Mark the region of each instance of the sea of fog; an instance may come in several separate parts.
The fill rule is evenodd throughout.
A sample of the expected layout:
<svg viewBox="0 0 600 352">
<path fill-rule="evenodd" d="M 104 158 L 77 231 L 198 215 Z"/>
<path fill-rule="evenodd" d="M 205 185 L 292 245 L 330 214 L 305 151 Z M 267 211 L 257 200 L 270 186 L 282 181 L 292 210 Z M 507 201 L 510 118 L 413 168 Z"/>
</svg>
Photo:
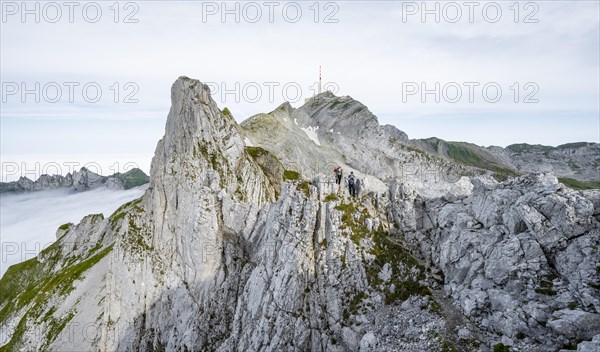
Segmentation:
<svg viewBox="0 0 600 352">
<path fill-rule="evenodd" d="M 87 214 L 103 213 L 105 217 L 109 216 L 121 205 L 142 196 L 146 187 L 120 191 L 115 191 L 104 188 L 83 192 L 75 193 L 69 190 L 51 190 L 17 194 L 0 194 L 0 233 L 1 251 L 0 276 L 4 274 L 9 266 L 34 257 L 42 250 L 54 242 L 56 230 L 60 225 L 71 222 L 76 224 Z"/>
</svg>

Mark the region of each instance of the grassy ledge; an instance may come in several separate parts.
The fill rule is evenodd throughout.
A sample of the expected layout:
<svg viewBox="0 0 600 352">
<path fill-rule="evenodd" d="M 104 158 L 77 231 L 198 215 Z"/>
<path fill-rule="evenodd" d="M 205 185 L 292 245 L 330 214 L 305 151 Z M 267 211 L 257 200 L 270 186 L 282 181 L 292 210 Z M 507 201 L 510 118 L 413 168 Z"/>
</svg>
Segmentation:
<svg viewBox="0 0 600 352">
<path fill-rule="evenodd" d="M 286 181 L 295 181 L 299 179 L 300 179 L 300 173 L 297 172 L 292 170 L 285 170 L 283 174 L 283 179 Z"/>
<path fill-rule="evenodd" d="M 600 189 L 600 182 L 596 181 L 580 181 L 575 179 L 569 178 L 558 178 L 559 182 L 573 189 L 577 190 Z"/>
<path fill-rule="evenodd" d="M 67 262 L 72 264 L 63 267 L 57 271 L 53 271 L 60 259 L 60 249 L 55 243 L 39 254 L 47 259 L 42 263 L 37 257 L 10 267 L 0 281 L 0 286 L 4 289 L 0 290 L 0 323 L 4 323 L 12 316 L 19 313 L 23 309 L 28 309 L 18 323 L 9 342 L 0 348 L 0 352 L 18 350 L 27 324 L 34 322 L 47 321 L 49 328 L 45 336 L 46 340 L 45 347 L 54 340 L 74 315 L 70 313 L 59 319 L 52 318 L 52 312 L 43 312 L 50 298 L 60 296 L 64 297 L 74 290 L 74 282 L 83 278 L 84 273 L 95 265 L 112 251 L 112 245 L 107 247 L 100 251 L 90 251 L 91 255 L 84 259 L 77 257 L 72 258 Z"/>
</svg>

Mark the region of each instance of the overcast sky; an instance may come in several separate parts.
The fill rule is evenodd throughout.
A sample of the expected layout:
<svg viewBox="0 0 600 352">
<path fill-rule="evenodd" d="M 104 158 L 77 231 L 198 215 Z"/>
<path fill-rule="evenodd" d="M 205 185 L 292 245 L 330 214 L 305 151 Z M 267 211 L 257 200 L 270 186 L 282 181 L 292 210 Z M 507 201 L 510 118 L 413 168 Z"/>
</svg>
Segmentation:
<svg viewBox="0 0 600 352">
<path fill-rule="evenodd" d="M 0 147 L 3 163 L 22 160 L 122 160 L 126 154 L 147 169 L 158 139 L 162 137 L 170 102 L 170 85 L 180 74 L 211 83 L 219 107 L 228 107 L 239 122 L 256 113 L 270 111 L 287 99 L 297 106 L 314 94 L 320 64 L 325 87 L 363 102 L 384 123 L 393 124 L 413 138 L 436 136 L 444 139 L 468 141 L 482 145 L 506 145 L 519 142 L 553 145 L 578 141 L 600 142 L 599 1 L 503 2 L 476 2 L 471 8 L 463 2 L 428 2 L 425 10 L 420 2 L 377 1 L 325 2 L 227 2 L 224 9 L 221 2 L 134 1 L 113 6 L 113 2 L 78 2 L 71 8 L 59 3 L 31 2 L 25 10 L 19 2 L 2 2 L 0 69 L 2 84 L 1 135 Z M 35 91 L 39 83 L 39 93 L 22 94 L 24 89 Z"/>
</svg>

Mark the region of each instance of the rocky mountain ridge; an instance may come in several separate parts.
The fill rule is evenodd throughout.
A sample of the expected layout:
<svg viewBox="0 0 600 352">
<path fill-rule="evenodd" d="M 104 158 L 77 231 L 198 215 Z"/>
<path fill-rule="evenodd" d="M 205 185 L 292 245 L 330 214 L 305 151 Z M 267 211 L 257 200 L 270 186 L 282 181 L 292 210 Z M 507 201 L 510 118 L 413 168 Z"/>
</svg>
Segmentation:
<svg viewBox="0 0 600 352">
<path fill-rule="evenodd" d="M 11 267 L 0 281 L 0 307 L 1 351 L 56 350 L 146 351 L 489 351 L 493 350 L 554 351 L 575 346 L 581 351 L 597 351 L 600 341 L 600 190 L 576 191 L 560 183 L 552 173 L 528 174 L 499 182 L 484 170 L 473 170 L 405 145 L 405 135 L 393 127 L 380 126 L 369 111 L 354 100 L 324 95 L 296 110 L 285 104 L 269 114 L 260 114 L 238 125 L 228 112 L 218 109 L 206 85 L 183 76 L 173 84 L 165 135 L 158 143 L 152 163 L 149 187 L 143 197 L 121 207 L 110 216 L 90 215 L 77 224 L 56 230 L 58 241 L 33 259 Z M 359 198 L 350 198 L 344 188 L 333 183 L 330 166 L 339 164 L 356 173 L 361 181 Z"/>
<path fill-rule="evenodd" d="M 376 118 L 364 105 L 348 96 L 338 97 L 327 91 L 310 99 L 307 104 L 295 110 L 286 102 L 270 113 L 255 115 L 239 124 L 250 143 L 267 144 L 272 149 L 286 151 L 279 154 L 285 164 L 293 165 L 315 174 L 331 169 L 337 164 L 353 165 L 383 180 L 394 177 L 412 181 L 434 179 L 436 183 L 446 175 L 451 183 L 455 182 L 457 175 L 472 175 L 488 173 L 500 180 L 533 172 L 553 172 L 564 184 L 577 189 L 600 189 L 600 143 L 571 143 L 556 147 L 522 144 L 516 144 L 503 148 L 495 146 L 485 147 L 463 142 L 449 142 L 437 138 L 419 139 L 409 139 L 405 133 L 390 125 L 380 126 Z M 308 136 L 310 141 L 299 150 L 297 145 Z M 309 160 L 313 165 L 308 165 L 304 159 Z M 269 143 L 267 139 L 278 141 Z"/>
<path fill-rule="evenodd" d="M 60 175 L 41 175 L 37 180 L 33 181 L 26 177 L 20 177 L 18 181 L 6 182 L 0 182 L 0 193 L 16 193 L 55 189 L 72 189 L 78 192 L 104 187 L 114 190 L 121 190 L 128 189 L 142 185 L 149 182 L 149 177 L 141 170 L 136 168 L 123 173 L 116 173 L 110 176 L 105 176 L 99 175 L 83 167 L 79 171 L 75 171 L 64 176 Z"/>
<path fill-rule="evenodd" d="M 505 148 L 496 146 L 484 147 L 469 143 L 461 142 L 450 142 L 435 138 L 410 140 L 410 143 L 429 153 L 440 156 L 458 163 L 494 171 L 510 176 L 527 173 L 540 172 L 552 172 L 571 186 L 583 188 L 600 188 L 600 143 L 589 143 L 585 142 L 564 144 L 556 147 L 539 145 L 519 144 L 510 145 Z"/>
</svg>

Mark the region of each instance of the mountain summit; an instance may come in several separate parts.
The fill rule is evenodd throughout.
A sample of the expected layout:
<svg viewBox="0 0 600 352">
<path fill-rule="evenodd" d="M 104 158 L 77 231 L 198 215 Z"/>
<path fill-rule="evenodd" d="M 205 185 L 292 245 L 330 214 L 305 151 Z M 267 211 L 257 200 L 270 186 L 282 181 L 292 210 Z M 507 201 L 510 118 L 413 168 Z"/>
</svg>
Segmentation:
<svg viewBox="0 0 600 352">
<path fill-rule="evenodd" d="M 584 352 L 600 347 L 600 190 L 577 191 L 565 186 L 551 173 L 512 175 L 502 183 L 492 177 L 501 171 L 459 164 L 447 157 L 426 152 L 393 126 L 381 126 L 364 105 L 350 98 L 323 93 L 296 110 L 286 103 L 270 113 L 256 115 L 238 125 L 227 109 L 220 110 L 211 97 L 208 85 L 182 76 L 171 87 L 171 105 L 164 137 L 159 141 L 152 162 L 149 188 L 142 198 L 123 205 L 107 218 L 99 214 L 87 216 L 79 224 L 57 229 L 57 241 L 37 257 L 10 267 L 0 282 L 1 351 L 60 350 L 141 351 L 363 351 L 496 350 L 553 351 L 564 346 L 577 346 Z M 360 182 L 358 198 L 349 198 L 345 186 L 333 183 L 332 167 L 342 165 L 346 176 L 352 170 Z"/>
</svg>

